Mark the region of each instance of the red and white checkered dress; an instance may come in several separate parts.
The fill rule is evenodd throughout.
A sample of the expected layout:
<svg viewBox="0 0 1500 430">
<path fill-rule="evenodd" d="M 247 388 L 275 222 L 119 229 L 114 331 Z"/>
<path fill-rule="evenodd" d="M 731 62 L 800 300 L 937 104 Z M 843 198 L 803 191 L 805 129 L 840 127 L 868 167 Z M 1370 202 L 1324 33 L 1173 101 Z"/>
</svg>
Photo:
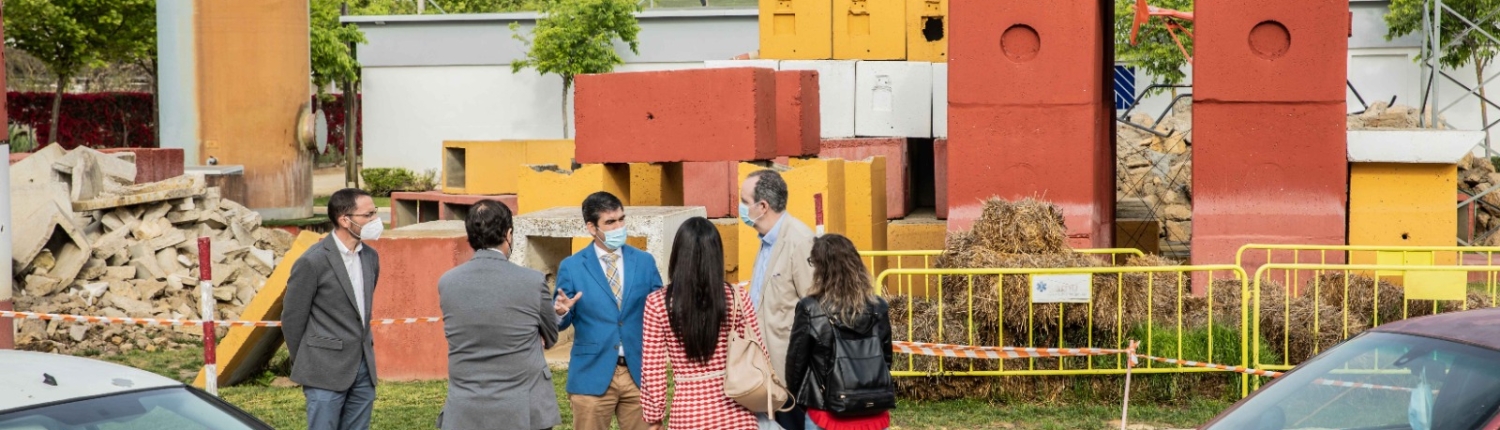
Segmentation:
<svg viewBox="0 0 1500 430">
<path fill-rule="evenodd" d="M 705 364 L 690 360 L 683 345 L 671 331 L 664 299 L 666 288 L 651 294 L 647 300 L 644 317 L 642 388 L 641 399 L 644 420 L 649 423 L 662 421 L 666 407 L 666 370 L 669 355 L 673 370 L 675 388 L 667 428 L 674 430 L 701 429 L 734 429 L 755 430 L 759 427 L 752 412 L 725 396 L 722 376 L 701 378 L 697 377 L 726 371 L 728 336 L 733 320 L 722 324 L 717 347 L 710 361 Z M 748 295 L 741 293 L 740 298 L 740 314 L 748 334 L 758 341 L 762 339 L 755 312 Z M 730 297 L 732 286 L 726 285 L 725 296 Z M 725 318 L 733 319 L 733 313 L 731 309 Z"/>
</svg>

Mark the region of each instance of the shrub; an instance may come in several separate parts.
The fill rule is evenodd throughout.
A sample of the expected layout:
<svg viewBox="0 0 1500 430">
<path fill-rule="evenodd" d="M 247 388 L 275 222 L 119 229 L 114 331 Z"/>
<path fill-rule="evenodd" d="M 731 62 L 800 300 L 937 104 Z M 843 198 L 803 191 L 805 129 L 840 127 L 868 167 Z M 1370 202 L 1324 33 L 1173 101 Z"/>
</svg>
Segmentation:
<svg viewBox="0 0 1500 430">
<path fill-rule="evenodd" d="M 437 169 L 428 169 L 417 175 L 416 174 L 410 188 L 414 191 L 431 191 L 437 189 L 438 183 L 438 176 Z"/>
<path fill-rule="evenodd" d="M 361 175 L 364 185 L 364 190 L 377 197 L 388 197 L 394 191 L 403 191 L 411 189 L 416 177 L 409 169 L 401 168 L 370 168 L 362 170 Z"/>
<path fill-rule="evenodd" d="M 37 149 L 35 130 L 31 127 L 24 124 L 10 123 L 8 126 L 8 130 L 10 153 L 22 153 L 31 152 Z"/>
</svg>

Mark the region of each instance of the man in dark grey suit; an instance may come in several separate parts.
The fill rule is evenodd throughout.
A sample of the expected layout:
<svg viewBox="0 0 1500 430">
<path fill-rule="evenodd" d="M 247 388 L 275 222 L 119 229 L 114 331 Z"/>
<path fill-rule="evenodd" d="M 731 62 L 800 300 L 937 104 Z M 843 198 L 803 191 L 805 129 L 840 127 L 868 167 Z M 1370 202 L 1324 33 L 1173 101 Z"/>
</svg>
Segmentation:
<svg viewBox="0 0 1500 430">
<path fill-rule="evenodd" d="M 376 368 L 369 323 L 372 299 L 380 271 L 377 251 L 363 245 L 363 241 L 377 239 L 384 229 L 370 195 L 359 189 L 345 189 L 332 194 L 327 209 L 329 218 L 337 228 L 318 244 L 312 247 L 295 262 L 291 271 L 283 304 L 282 329 L 292 361 L 291 380 L 302 385 L 306 401 L 308 426 L 310 430 L 369 430 L 375 395 Z"/>
<path fill-rule="evenodd" d="M 445 333 L 449 346 L 449 386 L 447 400 L 438 419 L 438 427 L 445 430 L 497 429 L 532 430 L 551 428 L 561 423 L 557 399 L 543 352 L 556 343 L 558 332 L 552 297 L 541 273 L 509 262 L 513 223 L 509 208 L 493 200 L 480 200 L 470 208 L 466 222 L 468 242 L 475 251 L 473 259 L 445 273 L 438 283 Z"/>
</svg>

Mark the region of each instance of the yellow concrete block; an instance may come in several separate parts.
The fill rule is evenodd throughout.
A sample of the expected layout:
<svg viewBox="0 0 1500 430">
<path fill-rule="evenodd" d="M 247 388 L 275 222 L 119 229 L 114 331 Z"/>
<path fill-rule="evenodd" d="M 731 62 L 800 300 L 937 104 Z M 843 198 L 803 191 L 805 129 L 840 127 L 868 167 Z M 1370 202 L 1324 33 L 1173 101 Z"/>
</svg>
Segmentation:
<svg viewBox="0 0 1500 430">
<path fill-rule="evenodd" d="M 907 60 L 906 0 L 833 0 L 833 54 L 835 59 L 864 60 Z"/>
<path fill-rule="evenodd" d="M 555 207 L 579 207 L 584 199 L 590 194 L 600 191 L 606 191 L 614 194 L 626 203 L 630 201 L 630 183 L 628 165 L 615 165 L 589 164 L 571 172 L 550 166 L 529 166 L 521 171 L 519 179 L 520 190 L 517 201 L 519 214 L 525 214 Z"/>
<path fill-rule="evenodd" d="M 739 267 L 738 228 L 743 224 L 737 218 L 711 219 L 720 235 L 723 242 L 724 250 L 725 267 L 724 269 L 726 282 L 735 283 L 740 281 L 738 269 Z"/>
<path fill-rule="evenodd" d="M 885 181 L 886 175 L 884 157 L 873 157 L 860 161 L 845 161 L 845 213 L 846 234 L 860 251 L 878 251 L 887 249 L 887 230 L 886 191 Z M 886 258 L 875 258 L 865 260 L 873 276 L 886 268 Z"/>
<path fill-rule="evenodd" d="M 759 0 L 760 58 L 784 60 L 820 60 L 833 58 L 833 0 Z"/>
<path fill-rule="evenodd" d="M 944 63 L 948 61 L 947 53 L 948 41 L 948 14 L 949 0 L 906 0 L 907 20 L 906 19 L 907 60 L 914 61 Z"/>
<path fill-rule="evenodd" d="M 847 234 L 846 218 L 847 212 L 845 186 L 845 162 L 840 159 L 792 159 L 792 168 L 779 172 L 788 185 L 788 197 L 787 212 L 804 223 L 811 229 L 816 229 L 816 214 L 814 195 L 821 194 L 823 198 L 825 233 Z M 760 239 L 755 230 L 742 224 L 739 230 L 739 267 L 751 269 L 741 271 L 741 276 L 747 279 L 754 266 L 754 262 L 760 246 Z M 741 163 L 739 170 L 739 184 L 743 183 L 750 173 L 765 168 L 749 163 Z"/>
<path fill-rule="evenodd" d="M 628 204 L 632 206 L 683 206 L 683 186 L 682 165 L 678 163 L 633 163 L 629 165 L 631 198 Z"/>
<path fill-rule="evenodd" d="M 1456 244 L 1454 233 L 1457 229 L 1457 220 L 1453 213 L 1454 191 L 1457 187 L 1456 165 L 1391 163 L 1353 163 L 1350 168 L 1349 241 L 1351 245 L 1418 246 L 1452 246 Z M 1373 252 L 1354 252 L 1350 257 L 1351 264 L 1374 264 L 1378 258 Z M 1441 265 L 1457 264 L 1457 253 L 1439 253 L 1435 256 L 1425 257 Z"/>
<path fill-rule="evenodd" d="M 244 381 L 258 375 L 282 344 L 279 328 L 275 329 L 263 327 L 231 327 L 227 335 L 218 342 L 216 352 L 218 369 L 217 385 L 225 386 Z M 239 319 L 248 321 L 280 320 L 283 299 L 293 263 L 324 236 L 304 230 L 297 237 L 289 250 L 260 290 L 246 307 Z M 204 388 L 206 380 L 205 374 L 201 369 L 193 382 L 195 387 Z"/>
<path fill-rule="evenodd" d="M 494 195 L 515 193 L 519 191 L 516 172 L 519 166 L 525 163 L 527 150 L 525 141 L 444 141 L 443 148 L 442 167 L 440 182 L 443 193 L 449 194 Z"/>
<path fill-rule="evenodd" d="M 562 168 L 570 169 L 574 159 L 575 145 L 573 140 L 532 140 L 526 142 L 526 164 L 533 165 L 556 165 Z"/>
<path fill-rule="evenodd" d="M 909 215 L 906 219 L 890 221 L 888 225 L 888 249 L 894 251 L 939 250 L 944 248 L 947 232 L 947 225 L 945 221 L 937 219 L 932 212 Z M 884 285 L 889 294 L 910 294 L 916 297 L 927 297 L 930 287 L 935 287 L 937 279 L 912 275 L 891 276 L 885 280 Z M 920 269 L 934 267 L 937 256 L 909 256 L 888 258 L 889 269 Z"/>
<path fill-rule="evenodd" d="M 514 194 L 519 192 L 518 178 L 524 165 L 555 165 L 563 169 L 571 169 L 575 145 L 572 140 L 505 140 L 501 141 L 444 141 L 440 183 L 443 192 L 449 194 L 487 195 Z"/>
</svg>

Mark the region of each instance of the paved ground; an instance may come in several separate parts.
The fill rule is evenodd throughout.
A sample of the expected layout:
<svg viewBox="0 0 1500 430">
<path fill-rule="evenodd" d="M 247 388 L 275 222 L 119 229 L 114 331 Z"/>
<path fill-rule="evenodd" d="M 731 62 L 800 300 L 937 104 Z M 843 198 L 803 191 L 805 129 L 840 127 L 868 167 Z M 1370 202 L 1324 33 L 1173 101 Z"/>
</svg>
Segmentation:
<svg viewBox="0 0 1500 430">
<path fill-rule="evenodd" d="M 318 197 L 331 195 L 338 190 L 343 188 L 345 184 L 345 172 L 343 167 L 332 167 L 315 170 L 313 182 L 314 190 L 314 196 Z"/>
</svg>

